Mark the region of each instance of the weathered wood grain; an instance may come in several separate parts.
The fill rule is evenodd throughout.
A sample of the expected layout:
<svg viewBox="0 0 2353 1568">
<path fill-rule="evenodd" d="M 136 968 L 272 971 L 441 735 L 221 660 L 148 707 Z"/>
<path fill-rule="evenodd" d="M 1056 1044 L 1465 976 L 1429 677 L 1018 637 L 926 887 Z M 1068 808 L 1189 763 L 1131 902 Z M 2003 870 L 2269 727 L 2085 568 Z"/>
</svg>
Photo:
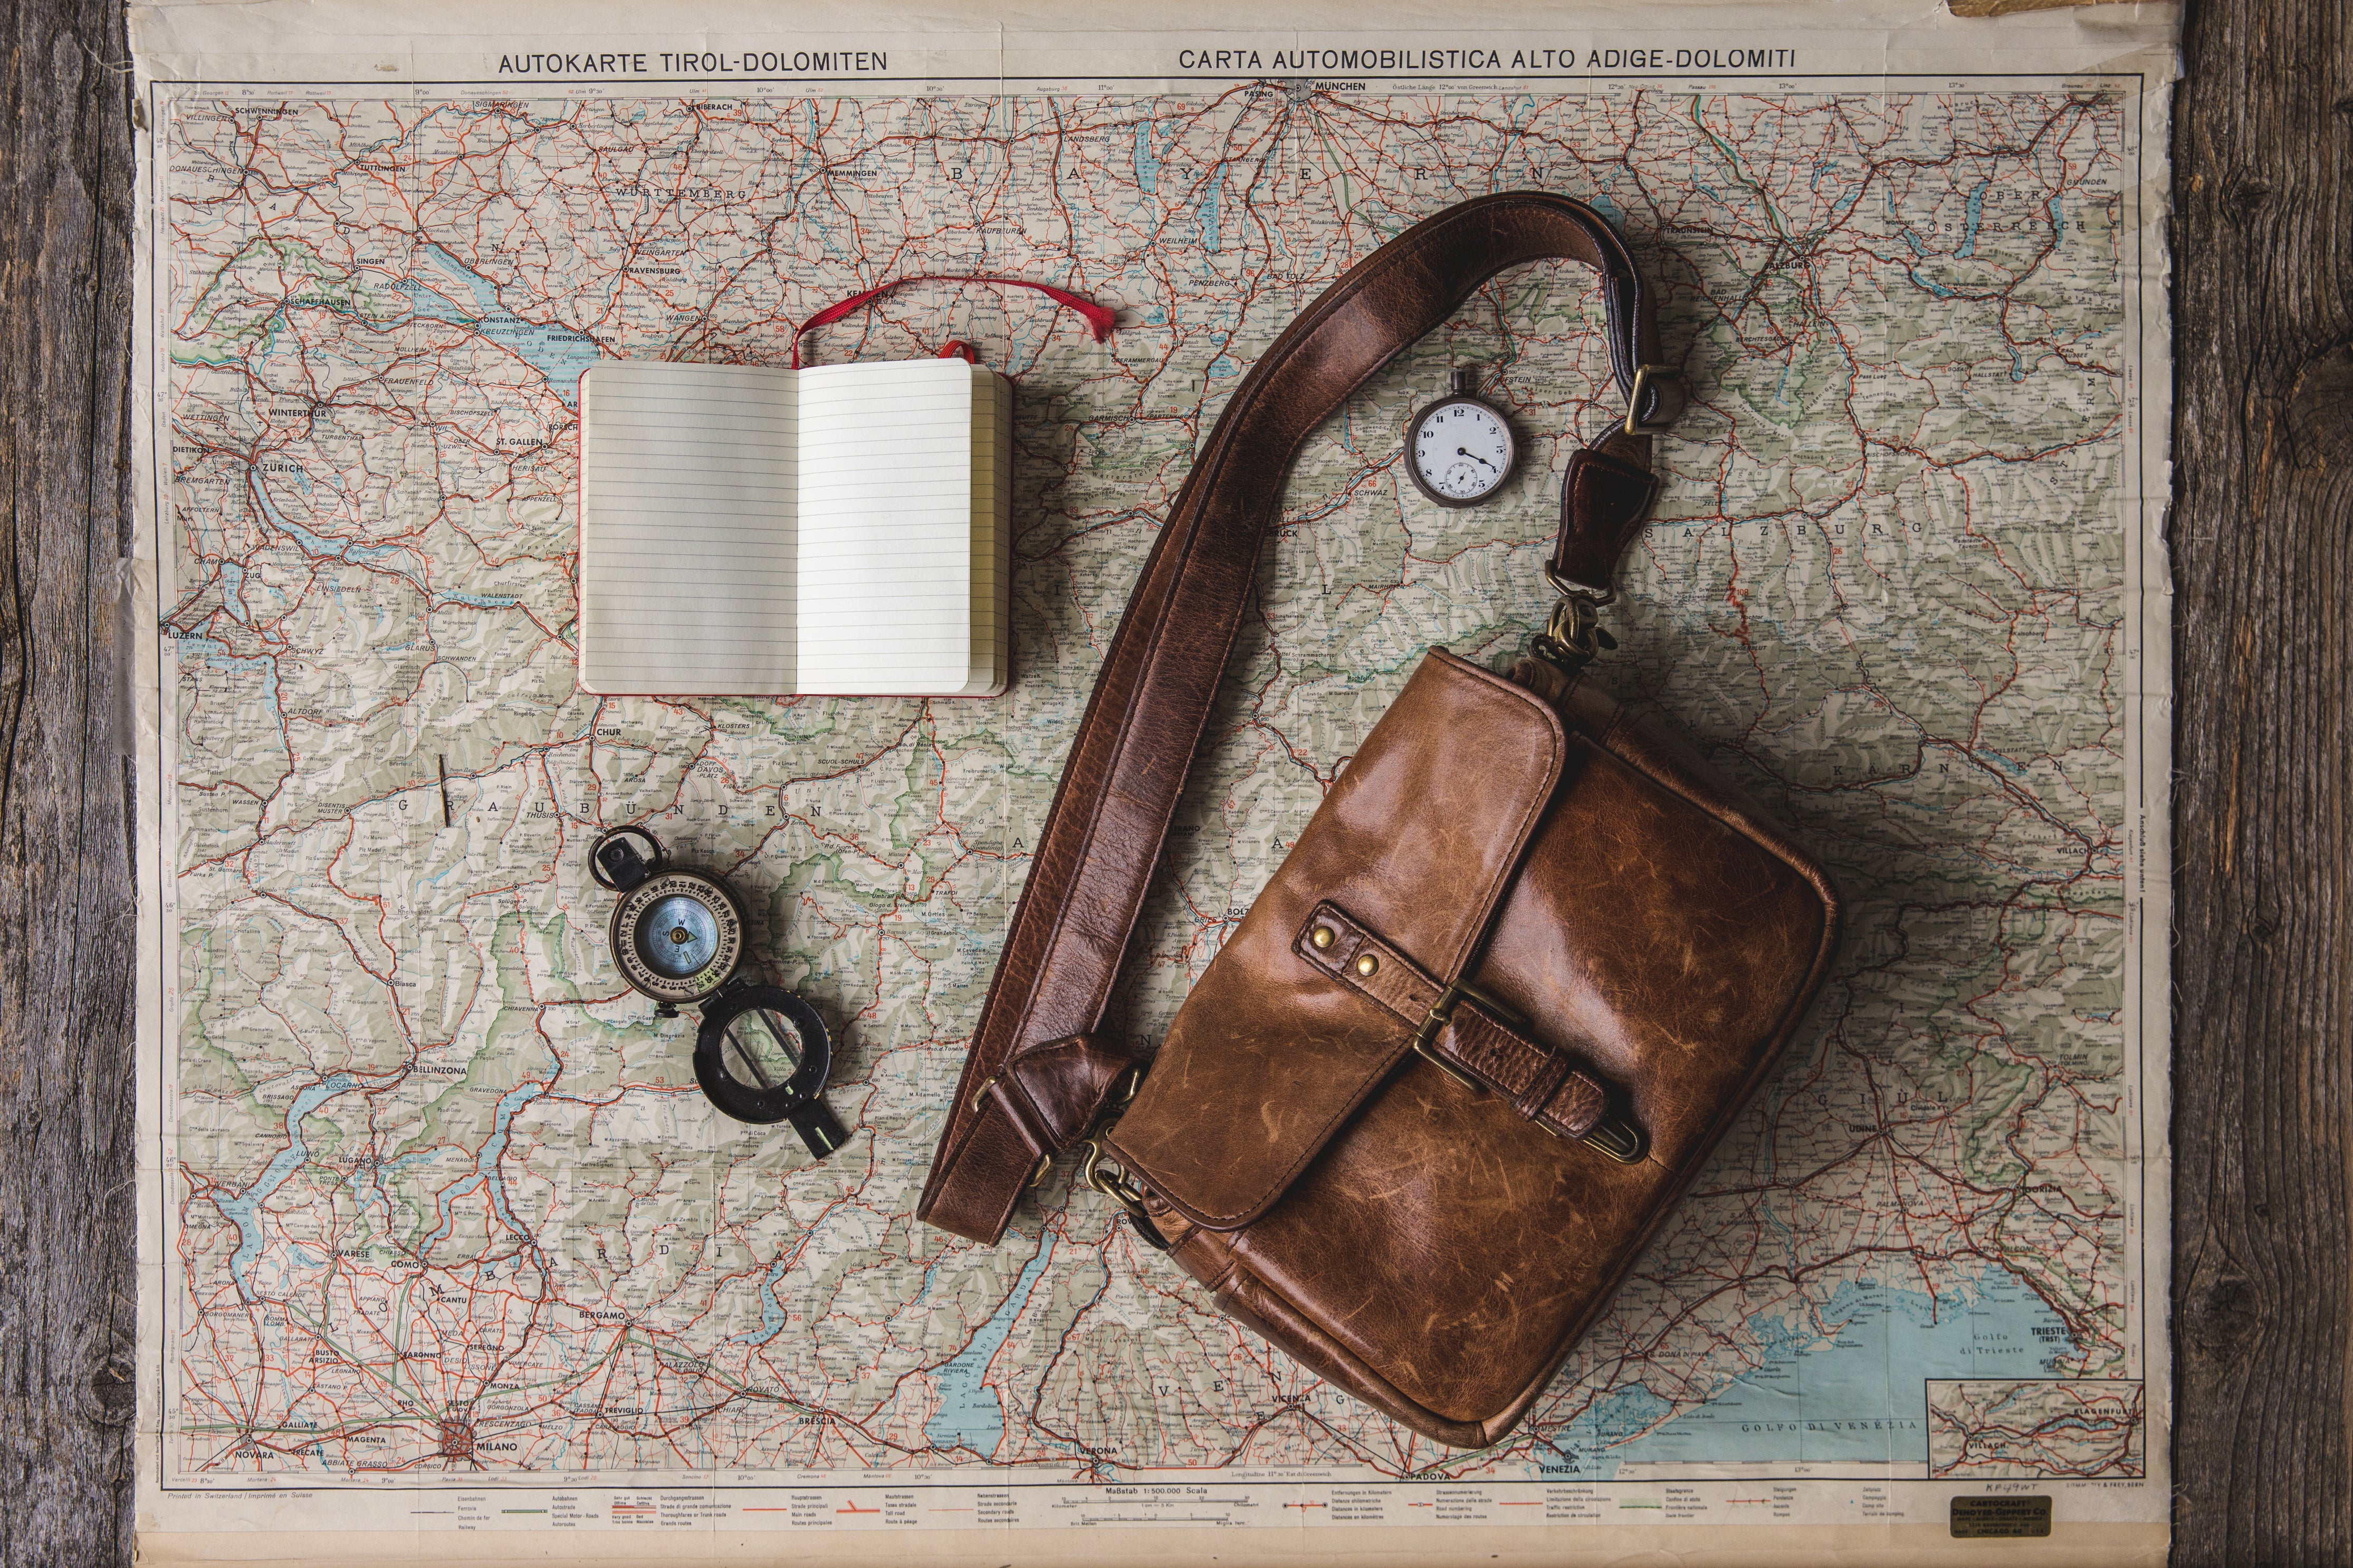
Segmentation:
<svg viewBox="0 0 2353 1568">
<path fill-rule="evenodd" d="M 133 1331 L 132 888 L 127 771 L 117 726 L 117 562 L 127 546 L 132 197 L 127 54 L 121 9 L 105 0 L 9 0 L 0 78 L 8 129 L 0 143 L 0 1562 L 12 1564 L 127 1562 L 131 1544 Z"/>
<path fill-rule="evenodd" d="M 2353 851 L 2347 720 L 2353 638 L 2353 26 L 2343 0 L 2197 0 L 2189 15 L 2177 128 L 2176 738 L 2176 1556 L 2182 1564 L 2353 1563 L 2353 1236 L 2348 1236 L 2348 1158 L 2353 1158 Z M 131 824 L 117 734 L 116 559 L 128 549 L 131 149 L 120 0 L 6 0 L 0 141 L 0 1564 L 129 1562 L 132 1310 Z"/>
<path fill-rule="evenodd" d="M 2124 4 L 2129 0 L 1948 0 L 1948 8 L 1954 15 L 1968 17 L 1983 17 L 2015 14 L 2020 12 L 2055 9 L 2084 5 Z"/>
<path fill-rule="evenodd" d="M 2353 23 L 2342 0 L 2200 0 L 2189 16 L 2176 129 L 2177 492 L 2171 531 L 2176 585 L 2176 1340 L 2178 1361 L 2176 1561 L 2186 1565 L 2353 1562 L 2353 1441 L 2348 1441 L 2348 1357 L 2353 1349 L 2353 1253 L 2348 1237 L 2348 1115 L 2353 1115 L 2353 844 L 2347 837 L 2353 784 L 2347 722 L 2353 647 Z"/>
</svg>

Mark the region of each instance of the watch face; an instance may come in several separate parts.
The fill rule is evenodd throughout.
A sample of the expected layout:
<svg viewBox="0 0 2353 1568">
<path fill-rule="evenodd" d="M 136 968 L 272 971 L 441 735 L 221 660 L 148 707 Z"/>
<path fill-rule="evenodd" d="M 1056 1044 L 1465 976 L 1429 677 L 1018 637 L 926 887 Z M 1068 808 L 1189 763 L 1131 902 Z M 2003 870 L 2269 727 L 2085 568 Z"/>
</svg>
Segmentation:
<svg viewBox="0 0 2353 1568">
<path fill-rule="evenodd" d="M 1408 472 L 1423 493 L 1441 505 L 1460 507 L 1476 503 L 1494 495 L 1510 474 L 1516 457 L 1515 441 L 1507 421 L 1496 409 L 1473 396 L 1455 396 L 1434 404 L 1417 416 L 1408 432 Z"/>
</svg>

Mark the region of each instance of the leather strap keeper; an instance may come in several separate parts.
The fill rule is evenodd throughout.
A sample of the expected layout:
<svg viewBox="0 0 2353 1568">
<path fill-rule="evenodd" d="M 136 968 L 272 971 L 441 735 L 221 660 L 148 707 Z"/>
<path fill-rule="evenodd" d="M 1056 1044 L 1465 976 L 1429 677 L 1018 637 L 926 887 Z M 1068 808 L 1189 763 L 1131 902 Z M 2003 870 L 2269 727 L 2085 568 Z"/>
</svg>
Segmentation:
<svg viewBox="0 0 2353 1568">
<path fill-rule="evenodd" d="M 1015 1054 L 1006 1069 L 975 1089 L 966 1152 L 926 1194 L 927 1222 L 965 1234 L 985 1228 L 1000 1235 L 1023 1191 L 1036 1183 L 1052 1157 L 1075 1146 L 1134 1086 L 1140 1064 L 1120 1046 L 1088 1034 L 1037 1043 Z M 1017 1168 L 1021 1179 L 1008 1184 L 1003 1173 Z"/>
<path fill-rule="evenodd" d="M 1563 488 L 1563 525 L 1547 572 L 1557 586 L 1574 587 L 1606 598 L 1620 559 L 1647 521 L 1658 485 L 1651 466 L 1651 437 L 1616 431 L 1598 445 L 1578 449 L 1570 458 Z"/>
<path fill-rule="evenodd" d="M 1466 993 L 1450 1010 L 1421 1047 L 1433 1059 L 1511 1100 L 1516 1112 L 1557 1136 L 1581 1141 L 1600 1124 L 1609 1106 L 1607 1091 L 1567 1057 L 1518 1033 L 1494 1001 Z M 1378 1001 L 1411 1027 L 1425 1026 L 1447 997 L 1447 990 L 1402 953 L 1328 903 L 1319 904 L 1302 929 L 1294 949 L 1302 958 L 1349 986 Z"/>
</svg>

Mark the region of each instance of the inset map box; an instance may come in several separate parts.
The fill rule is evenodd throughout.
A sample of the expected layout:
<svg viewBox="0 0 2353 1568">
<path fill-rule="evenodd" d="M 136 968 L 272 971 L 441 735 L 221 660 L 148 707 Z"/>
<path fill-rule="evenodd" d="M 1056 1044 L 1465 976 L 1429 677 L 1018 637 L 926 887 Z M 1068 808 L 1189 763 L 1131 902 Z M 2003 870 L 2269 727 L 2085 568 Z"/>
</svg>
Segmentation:
<svg viewBox="0 0 2353 1568">
<path fill-rule="evenodd" d="M 2145 1386 L 2137 1380 L 1927 1380 L 1928 1460 L 1931 1479 L 2004 1478 L 2141 1479 L 2145 1474 Z"/>
</svg>

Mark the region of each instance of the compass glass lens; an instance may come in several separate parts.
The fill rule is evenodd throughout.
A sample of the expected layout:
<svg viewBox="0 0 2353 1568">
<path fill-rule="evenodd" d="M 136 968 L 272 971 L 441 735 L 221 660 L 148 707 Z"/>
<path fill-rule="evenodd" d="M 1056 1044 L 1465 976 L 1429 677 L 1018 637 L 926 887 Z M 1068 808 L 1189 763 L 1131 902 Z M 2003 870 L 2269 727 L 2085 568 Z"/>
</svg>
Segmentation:
<svg viewBox="0 0 2353 1568">
<path fill-rule="evenodd" d="M 681 894 L 660 899 L 640 919 L 637 927 L 637 945 L 645 963 L 657 973 L 671 978 L 684 979 L 700 972 L 711 963 L 718 948 L 718 930 L 712 911 L 697 900 Z"/>
<path fill-rule="evenodd" d="M 727 1021 L 721 1062 L 727 1076 L 748 1088 L 770 1089 L 788 1082 L 799 1069 L 803 1045 L 798 1032 L 786 1016 L 768 1008 L 754 1007 Z"/>
</svg>

